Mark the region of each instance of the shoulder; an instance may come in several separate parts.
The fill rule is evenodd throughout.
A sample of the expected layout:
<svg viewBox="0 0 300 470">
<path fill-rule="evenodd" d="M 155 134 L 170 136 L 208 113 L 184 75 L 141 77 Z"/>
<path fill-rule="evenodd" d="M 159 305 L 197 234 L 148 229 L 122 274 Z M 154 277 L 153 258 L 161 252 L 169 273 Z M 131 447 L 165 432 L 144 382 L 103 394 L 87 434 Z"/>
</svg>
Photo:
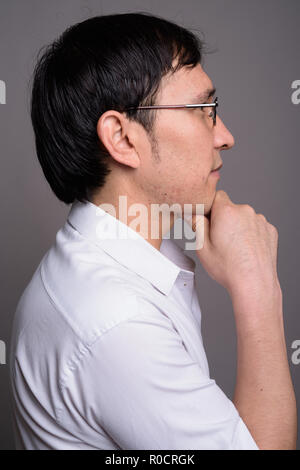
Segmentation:
<svg viewBox="0 0 300 470">
<path fill-rule="evenodd" d="M 66 235 L 63 228 L 57 235 L 56 243 L 48 252 L 40 266 L 40 275 L 45 291 L 59 312 L 69 324 L 76 325 L 76 329 L 81 336 L 87 339 L 94 338 L 118 323 L 128 319 L 138 313 L 138 307 L 136 299 L 135 285 L 137 281 L 137 276 L 121 265 L 100 249 L 84 239 L 76 238 L 65 243 Z"/>
</svg>

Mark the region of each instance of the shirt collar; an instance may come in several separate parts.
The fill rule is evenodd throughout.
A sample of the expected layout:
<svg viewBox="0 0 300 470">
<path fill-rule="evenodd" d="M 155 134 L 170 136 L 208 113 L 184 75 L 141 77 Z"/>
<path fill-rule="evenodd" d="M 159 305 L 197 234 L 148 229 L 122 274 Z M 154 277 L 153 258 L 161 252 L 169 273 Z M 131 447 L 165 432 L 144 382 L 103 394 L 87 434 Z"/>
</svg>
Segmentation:
<svg viewBox="0 0 300 470">
<path fill-rule="evenodd" d="M 163 238 L 159 251 L 155 248 L 139 234 L 128 226 L 96 205 L 88 201 L 83 202 L 75 201 L 72 205 L 67 220 L 81 235 L 93 242 L 122 265 L 146 279 L 159 290 L 167 296 L 170 292 L 178 275 L 182 271 L 188 272 L 193 276 L 195 268 L 195 262 L 190 258 L 184 254 L 183 249 L 178 246 L 172 239 Z"/>
</svg>

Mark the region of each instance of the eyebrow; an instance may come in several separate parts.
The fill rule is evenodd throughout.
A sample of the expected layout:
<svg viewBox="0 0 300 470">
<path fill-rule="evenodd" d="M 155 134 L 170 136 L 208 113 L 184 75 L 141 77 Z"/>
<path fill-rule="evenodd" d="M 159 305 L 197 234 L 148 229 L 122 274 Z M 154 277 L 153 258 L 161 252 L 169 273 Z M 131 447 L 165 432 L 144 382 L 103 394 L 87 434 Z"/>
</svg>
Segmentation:
<svg viewBox="0 0 300 470">
<path fill-rule="evenodd" d="M 195 97 L 190 100 L 192 105 L 193 104 L 202 103 L 206 103 L 209 98 L 215 95 L 216 91 L 216 88 L 209 88 Z"/>
</svg>

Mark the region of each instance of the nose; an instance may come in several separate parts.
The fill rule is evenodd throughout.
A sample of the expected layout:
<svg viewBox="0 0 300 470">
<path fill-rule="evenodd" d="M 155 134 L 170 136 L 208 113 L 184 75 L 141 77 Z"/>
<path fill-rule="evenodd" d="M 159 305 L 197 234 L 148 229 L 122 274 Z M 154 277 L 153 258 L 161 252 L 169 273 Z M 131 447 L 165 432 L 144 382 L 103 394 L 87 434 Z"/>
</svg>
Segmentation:
<svg viewBox="0 0 300 470">
<path fill-rule="evenodd" d="M 220 150 L 227 150 L 233 147 L 235 143 L 234 137 L 233 136 L 227 128 L 219 116 L 216 117 L 215 134 L 214 138 L 215 144 L 215 148 L 216 148 Z"/>
</svg>

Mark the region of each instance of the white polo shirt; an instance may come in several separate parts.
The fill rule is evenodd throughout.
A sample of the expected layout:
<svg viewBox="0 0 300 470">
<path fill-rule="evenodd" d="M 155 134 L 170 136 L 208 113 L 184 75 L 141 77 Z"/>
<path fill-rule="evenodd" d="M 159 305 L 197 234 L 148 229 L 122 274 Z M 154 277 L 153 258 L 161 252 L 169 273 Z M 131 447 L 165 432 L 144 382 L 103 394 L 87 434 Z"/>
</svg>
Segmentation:
<svg viewBox="0 0 300 470">
<path fill-rule="evenodd" d="M 57 234 L 55 243 L 43 258 L 21 298 L 15 315 L 11 345 L 10 362 L 16 445 L 18 449 L 100 449 L 104 450 L 215 449 L 259 449 L 233 404 L 209 375 L 209 370 L 201 335 L 201 313 L 195 288 L 194 263 L 172 239 L 163 239 L 160 251 L 156 249 L 134 230 L 92 203 L 77 202 L 72 205 L 67 221 Z"/>
</svg>

